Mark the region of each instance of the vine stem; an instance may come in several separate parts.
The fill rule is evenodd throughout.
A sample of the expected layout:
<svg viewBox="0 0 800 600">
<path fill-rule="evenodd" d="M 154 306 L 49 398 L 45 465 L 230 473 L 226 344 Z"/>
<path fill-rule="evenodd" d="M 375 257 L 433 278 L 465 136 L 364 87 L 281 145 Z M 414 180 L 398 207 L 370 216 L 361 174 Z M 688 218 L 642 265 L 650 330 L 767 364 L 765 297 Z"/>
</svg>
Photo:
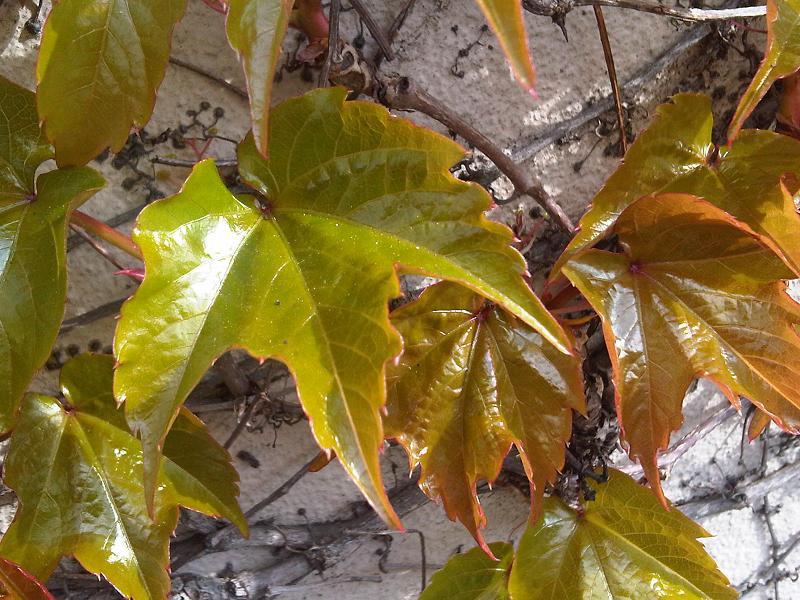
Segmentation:
<svg viewBox="0 0 800 600">
<path fill-rule="evenodd" d="M 602 45 L 603 51 L 612 91 L 616 112 L 618 126 L 620 134 L 620 142 L 621 152 L 623 156 L 627 153 L 628 144 L 625 129 L 625 120 L 622 103 L 620 87 L 618 81 L 613 55 L 603 12 L 600 5 L 594 5 L 593 7 Z"/>
<path fill-rule="evenodd" d="M 133 257 L 143 262 L 143 257 L 139 248 L 129 237 L 103 222 L 80 211 L 76 210 L 70 214 L 70 223 L 89 233 Z"/>
<path fill-rule="evenodd" d="M 547 193 L 540 182 L 521 166 L 516 163 L 499 147 L 439 101 L 417 86 L 408 77 L 399 77 L 384 80 L 384 88 L 380 100 L 390 108 L 402 110 L 411 110 L 423 113 L 435 119 L 456 133 L 488 157 L 511 181 L 518 191 L 533 198 L 561 228 L 571 235 L 575 234 L 575 226 L 559 204 Z"/>
<path fill-rule="evenodd" d="M 583 6 L 599 6 L 635 10 L 691 22 L 699 22 L 725 20 L 740 18 L 760 17 L 766 15 L 766 6 L 753 6 L 733 8 L 698 8 L 668 7 L 661 4 L 647 0 L 523 0 L 523 8 L 533 14 L 561 18 L 576 7 Z"/>
</svg>

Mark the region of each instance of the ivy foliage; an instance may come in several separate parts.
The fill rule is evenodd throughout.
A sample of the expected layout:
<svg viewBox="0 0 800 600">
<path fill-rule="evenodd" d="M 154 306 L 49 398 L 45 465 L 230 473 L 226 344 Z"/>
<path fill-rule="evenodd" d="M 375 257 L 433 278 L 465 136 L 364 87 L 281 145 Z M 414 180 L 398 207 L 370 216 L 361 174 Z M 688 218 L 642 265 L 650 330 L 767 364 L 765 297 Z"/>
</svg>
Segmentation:
<svg viewBox="0 0 800 600">
<path fill-rule="evenodd" d="M 172 33 L 185 8 L 185 0 L 62 0 L 54 4 L 43 32 L 35 94 L 0 77 L 0 431 L 11 434 L 3 479 L 20 500 L 15 519 L 0 543 L 0 587 L 9 597 L 50 598 L 42 584 L 67 555 L 135 600 L 169 595 L 169 540 L 182 507 L 229 520 L 246 536 L 248 524 L 237 502 L 238 478 L 227 453 L 183 403 L 214 361 L 232 347 L 288 365 L 325 461 L 335 455 L 379 515 L 392 527 L 402 527 L 382 482 L 378 452 L 388 437 L 398 440 L 421 471 L 420 486 L 473 535 L 480 547 L 454 559 L 433 578 L 422 599 L 628 598 L 730 598 L 736 594 L 697 541 L 707 533 L 670 506 L 659 485 L 658 455 L 682 421 L 682 398 L 694 378 L 710 377 L 737 407 L 744 396 L 759 409 L 749 431 L 755 437 L 772 421 L 791 434 L 800 431 L 798 305 L 786 294 L 786 280 L 800 275 L 800 240 L 795 199 L 800 189 L 800 141 L 780 133 L 742 128 L 745 120 L 775 81 L 797 73 L 800 64 L 800 7 L 795 0 L 768 0 L 766 57 L 733 118 L 727 147 L 713 143 L 711 101 L 699 94 L 679 94 L 661 108 L 596 197 L 551 274 L 550 286 L 568 279 L 584 300 L 574 307 L 584 318 L 560 320 L 535 294 L 510 230 L 484 216 L 492 201 L 482 188 L 456 179 L 449 171 L 465 154 L 457 144 L 366 101 L 348 101 L 345 88 L 321 88 L 271 108 L 271 89 L 287 27 L 299 27 L 325 53 L 327 22 L 319 0 L 225 0 L 226 32 L 246 75 L 252 120 L 250 134 L 239 144 L 236 183 L 222 178 L 212 160 L 198 161 L 179 192 L 144 209 L 126 246 L 145 258 L 143 282 L 121 312 L 112 356 L 81 355 L 63 367 L 58 396 L 29 391 L 57 336 L 66 298 L 66 230 L 73 211 L 105 185 L 87 163 L 105 148 L 120 149 L 132 130 L 147 123 L 167 65 Z M 558 490 L 576 415 L 585 412 L 582 363 L 587 321 L 600 320 L 610 360 L 618 415 L 631 456 L 640 461 L 655 495 L 622 473 L 579 475 L 586 485 L 568 502 L 546 491 Z M 483 481 L 493 483 L 514 446 L 532 487 L 529 525 L 518 544 L 487 544 L 481 531 L 487 522 L 475 491 Z M 534 78 L 520 0 L 477 0 L 524 88 L 532 91 Z M 443 280 L 390 314 L 389 302 L 400 295 L 399 276 L 421 273 Z M 42 169 L 54 157 L 59 168 Z"/>
</svg>

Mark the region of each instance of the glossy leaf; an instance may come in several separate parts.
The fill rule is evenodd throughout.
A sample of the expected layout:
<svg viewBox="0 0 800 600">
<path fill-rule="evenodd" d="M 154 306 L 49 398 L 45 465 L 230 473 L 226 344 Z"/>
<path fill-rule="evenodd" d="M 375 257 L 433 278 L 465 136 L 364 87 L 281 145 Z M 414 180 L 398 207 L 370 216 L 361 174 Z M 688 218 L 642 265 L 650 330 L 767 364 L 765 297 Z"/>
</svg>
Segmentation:
<svg viewBox="0 0 800 600">
<path fill-rule="evenodd" d="M 47 360 L 56 337 L 63 314 L 66 295 L 66 237 L 68 212 L 85 201 L 105 184 L 101 176 L 89 168 L 64 169 L 43 174 L 34 182 L 36 168 L 51 156 L 50 148 L 42 139 L 38 125 L 34 94 L 0 77 L 0 329 L 4 333 L 0 338 L 0 431 L 6 431 L 12 426 L 17 408 L 24 392 L 35 373 Z"/>
<path fill-rule="evenodd" d="M 143 127 L 151 116 L 157 89 L 163 79 L 168 60 L 173 27 L 182 16 L 187 0 L 60 0 L 53 7 L 44 27 L 37 68 L 38 89 L 37 94 L 39 112 L 47 137 L 54 145 L 58 166 L 84 165 L 108 147 L 115 151 L 121 150 L 132 127 Z"/>
<path fill-rule="evenodd" d="M 400 352 L 400 340 L 388 321 L 387 301 L 399 293 L 395 264 L 466 284 L 507 307 L 564 349 L 570 347 L 566 335 L 524 283 L 522 257 L 509 247 L 510 231 L 482 217 L 490 199 L 481 188 L 456 181 L 447 170 L 463 153 L 453 142 L 392 116 L 383 108 L 369 102 L 344 103 L 346 91 L 337 88 L 319 90 L 281 104 L 271 115 L 269 161 L 263 160 L 250 137 L 239 150 L 242 176 L 265 196 L 261 201 L 231 196 L 210 160 L 197 166 L 179 195 L 151 205 L 141 213 L 134 239 L 145 255 L 146 278 L 132 299 L 124 306 L 116 337 L 116 353 L 119 363 L 115 383 L 117 398 L 126 401 L 128 419 L 142 436 L 148 460 L 155 464 L 158 448 L 179 406 L 213 360 L 228 348 L 239 345 L 257 356 L 284 360 L 296 376 L 300 396 L 320 447 L 334 452 L 384 520 L 398 524 L 381 484 L 377 450 L 384 440 L 379 412 L 385 401 L 384 364 Z"/>
<path fill-rule="evenodd" d="M 407 449 L 414 465 L 422 465 L 421 487 L 433 498 L 441 497 L 449 517 L 459 519 L 488 553 L 480 530 L 486 522 L 475 491 L 478 479 L 494 482 L 512 443 L 516 445 L 531 483 L 532 519 L 538 518 L 546 482 L 553 482 L 564 463 L 564 448 L 571 435 L 572 409 L 584 410 L 581 362 L 575 357 L 561 353 L 528 326 L 467 289 L 446 282 L 427 289 L 416 302 L 404 306 L 392 314 L 392 321 L 404 340 L 404 352 L 398 365 L 389 368 L 387 379 L 389 398 L 385 423 L 387 436 L 397 438 Z"/>
<path fill-rule="evenodd" d="M 789 262 L 796 273 L 800 274 L 800 237 L 796 233 L 800 224 L 792 196 L 798 189 L 800 174 L 800 141 L 770 131 L 744 130 L 731 148 L 719 148 L 718 158 L 711 140 L 713 122 L 710 101 L 706 96 L 695 94 L 678 94 L 668 103 L 659 107 L 654 123 L 639 136 L 626 155 L 624 161 L 595 197 L 591 208 L 580 221 L 580 230 L 557 263 L 554 273 L 576 252 L 595 243 L 607 233 L 623 210 L 642 196 L 664 192 L 680 192 L 702 197 L 745 223 L 761 236 L 762 240 Z"/>
<path fill-rule="evenodd" d="M 543 519 L 528 526 L 515 552 L 510 544 L 496 543 L 489 546 L 500 560 L 496 562 L 477 548 L 452 558 L 431 579 L 419 600 L 540 600 L 558 598 L 573 600 L 660 599 L 687 598 L 713 600 L 736 598 L 737 594 L 698 540 L 709 535 L 704 529 L 673 508 L 668 510 L 658 504 L 654 496 L 623 473 L 610 469 L 608 482 L 602 483 L 586 479 L 595 494 L 595 500 L 586 501 L 579 512 L 555 497 L 544 499 Z"/>
<path fill-rule="evenodd" d="M 64 403 L 47 396 L 28 394 L 23 404 L 19 425 L 15 429 L 5 467 L 5 482 L 16 492 L 21 504 L 11 526 L 0 543 L 0 552 L 42 580 L 48 578 L 62 556 L 74 556 L 88 571 L 105 576 L 123 595 L 139 599 L 164 598 L 169 590 L 168 563 L 169 537 L 177 521 L 179 504 L 210 514 L 224 514 L 244 529 L 247 525 L 236 503 L 237 476 L 224 449 L 217 445 L 194 417 L 184 410 L 176 420 L 175 437 L 171 433 L 165 446 L 165 459 L 161 470 L 154 521 L 149 516 L 144 503 L 141 444 L 128 431 L 123 412 L 117 409 L 112 393 L 113 359 L 107 356 L 82 355 L 64 366 L 61 381 Z"/>
<path fill-rule="evenodd" d="M 23 200 L 33 192 L 35 175 L 36 170 L 41 163 L 52 157 L 52 149 L 44 139 L 39 127 L 34 94 L 0 76 L 0 203 L 4 204 L 9 202 Z"/>
<path fill-rule="evenodd" d="M 509 590 L 512 600 L 532 600 L 562 598 L 573 600 L 646 599 L 692 598 L 696 599 L 723 600 L 739 597 L 698 540 L 709 535 L 705 530 L 675 509 L 665 510 L 652 495 L 623 473 L 611 469 L 609 481 L 603 484 L 589 482 L 596 492 L 596 499 L 586 503 L 580 514 L 555 497 L 547 499 L 543 520 L 528 529 L 520 541 L 510 576 Z"/>
<path fill-rule="evenodd" d="M 740 101 L 728 130 L 728 136 L 730 143 L 736 138 L 744 123 L 775 82 L 800 70 L 800 0 L 767 0 L 767 45 L 764 57 L 754 77 Z"/>
<path fill-rule="evenodd" d="M 228 5 L 227 28 L 228 39 L 239 56 L 245 72 L 249 96 L 253 135 L 257 146 L 262 155 L 267 156 L 268 148 L 268 123 L 272 86 L 283 40 L 287 29 L 293 6 L 295 0 L 231 0 Z"/>
<path fill-rule="evenodd" d="M 522 87 L 534 94 L 535 72 L 529 49 L 523 15 L 524 15 L 522 4 L 520 0 L 475 0 L 484 13 L 490 26 L 497 37 L 515 76 Z"/>
<path fill-rule="evenodd" d="M 497 559 L 496 561 L 478 547 L 463 554 L 459 554 L 450 559 L 442 569 L 436 572 L 418 600 L 509 600 L 508 588 L 508 579 L 514 555 L 513 545 L 499 542 L 490 545 L 491 552 Z"/>
<path fill-rule="evenodd" d="M 9 600 L 53 600 L 53 597 L 42 583 L 38 581 L 16 564 L 1 557 L 0 558 L 0 597 Z"/>
<path fill-rule="evenodd" d="M 662 498 L 655 453 L 667 446 L 670 434 L 682 423 L 681 407 L 685 392 L 694 377 L 707 377 L 715 381 L 736 405 L 741 394 L 769 414 L 782 427 L 794 433 L 800 432 L 800 389 L 795 378 L 800 369 L 800 342 L 794 326 L 800 321 L 800 308 L 786 293 L 782 278 L 792 277 L 792 272 L 745 226 L 707 202 L 686 195 L 664 194 L 643 198 L 623 212 L 614 230 L 626 251 L 622 255 L 592 249 L 571 260 L 563 270 L 601 316 L 612 365 L 620 420 L 631 454 L 640 460 L 650 483 Z"/>
</svg>

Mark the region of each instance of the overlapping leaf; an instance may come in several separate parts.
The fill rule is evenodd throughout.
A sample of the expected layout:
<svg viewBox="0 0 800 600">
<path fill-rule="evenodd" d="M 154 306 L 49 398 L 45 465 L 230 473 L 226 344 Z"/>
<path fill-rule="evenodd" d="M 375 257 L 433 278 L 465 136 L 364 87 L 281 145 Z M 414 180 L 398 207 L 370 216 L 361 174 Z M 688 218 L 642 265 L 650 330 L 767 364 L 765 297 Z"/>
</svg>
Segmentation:
<svg viewBox="0 0 800 600">
<path fill-rule="evenodd" d="M 226 453 L 188 411 L 183 410 L 167 440 L 156 502 L 155 521 L 149 516 L 144 503 L 141 444 L 129 432 L 122 411 L 117 409 L 112 393 L 113 358 L 106 356 L 83 355 L 69 362 L 62 371 L 61 383 L 65 402 L 47 396 L 28 394 L 23 404 L 19 426 L 15 429 L 5 467 L 5 481 L 19 496 L 20 506 L 13 522 L 0 543 L 0 552 L 42 580 L 49 576 L 62 556 L 73 556 L 90 572 L 102 574 L 124 595 L 139 599 L 164 598 L 169 590 L 168 563 L 169 537 L 177 521 L 179 504 L 213 515 L 224 515 L 246 531 L 246 522 L 236 502 L 238 477 Z"/>
<path fill-rule="evenodd" d="M 719 156 L 711 141 L 712 117 L 709 98 L 695 94 L 677 94 L 669 104 L 659 106 L 655 122 L 638 137 L 627 153 L 623 163 L 594 198 L 591 208 L 580 221 L 580 230 L 556 265 L 555 272 L 576 252 L 593 244 L 606 234 L 624 209 L 643 195 L 664 192 L 680 192 L 702 197 L 748 225 L 774 250 L 785 258 L 800 275 L 800 237 L 796 233 L 800 224 L 792 196 L 797 191 L 800 174 L 800 141 L 770 131 L 744 130 L 731 148 L 718 148 Z"/>
<path fill-rule="evenodd" d="M 397 438 L 407 448 L 413 463 L 422 465 L 421 487 L 432 497 L 441 497 L 448 515 L 461 521 L 488 553 L 480 531 L 486 521 L 475 492 L 478 479 L 494 481 L 512 444 L 516 445 L 530 480 L 534 521 L 538 516 L 546 482 L 552 482 L 564 463 L 564 449 L 571 433 L 572 409 L 583 410 L 583 385 L 579 359 L 556 350 L 535 331 L 466 288 L 444 282 L 427 289 L 418 300 L 392 313 L 392 321 L 404 339 L 404 352 L 398 365 L 391 367 L 387 376 L 389 395 L 385 424 L 387 436 Z"/>
<path fill-rule="evenodd" d="M 535 71 L 530 54 L 526 31 L 523 16 L 523 8 L 520 0 L 475 0 L 484 13 L 493 31 L 497 37 L 516 77 L 523 88 L 532 93 L 535 85 Z"/>
<path fill-rule="evenodd" d="M 482 217 L 490 201 L 483 189 L 456 181 L 447 170 L 463 153 L 453 142 L 394 117 L 378 105 L 362 102 L 344 103 L 346 91 L 338 88 L 315 91 L 276 107 L 270 120 L 269 161 L 262 159 L 250 137 L 240 148 L 240 168 L 245 179 L 263 194 L 263 200 L 237 199 L 226 190 L 211 162 L 198 164 L 180 194 L 144 209 L 134 236 L 145 257 L 146 278 L 134 297 L 124 306 L 116 337 L 117 371 L 115 387 L 118 398 L 126 401 L 128 418 L 143 438 L 147 460 L 156 462 L 158 447 L 178 407 L 215 357 L 235 345 L 261 357 L 273 356 L 285 361 L 296 375 L 299 393 L 321 448 L 334 450 L 354 480 L 386 521 L 398 523 L 381 484 L 377 451 L 383 440 L 379 411 L 385 402 L 384 364 L 400 352 L 400 341 L 387 316 L 387 301 L 398 294 L 395 264 L 463 283 L 513 312 L 565 351 L 570 346 L 565 334 L 521 278 L 525 263 L 509 245 L 510 231 Z"/>
<path fill-rule="evenodd" d="M 6 600 L 53 600 L 53 596 L 48 591 L 42 583 L 38 581 L 17 565 L 12 562 L 0 557 L 0 597 Z"/>
<path fill-rule="evenodd" d="M 94 170 L 86 168 L 64 169 L 43 174 L 34 182 L 36 168 L 52 154 L 42 139 L 37 120 L 34 94 L 0 77 L 0 332 L 0 430 L 5 431 L 12 426 L 15 413 L 23 394 L 35 372 L 43 365 L 49 355 L 63 315 L 66 292 L 66 233 L 68 213 L 87 199 L 105 184 L 103 180 Z"/>
<path fill-rule="evenodd" d="M 744 123 L 775 81 L 791 75 L 800 69 L 800 0 L 767 0 L 767 45 L 764 57 L 753 79 L 740 101 L 728 130 L 728 137 L 731 142 L 736 138 Z"/>
<path fill-rule="evenodd" d="M 115 152 L 125 144 L 132 126 L 141 127 L 150 119 L 156 96 L 156 91 L 163 78 L 168 60 L 173 27 L 182 16 L 187 0 L 61 0 L 55 3 L 44 27 L 37 68 L 39 113 L 48 139 L 53 142 L 58 166 L 73 166 L 85 164 L 110 146 Z"/>
<path fill-rule="evenodd" d="M 622 473 L 611 469 L 607 483 L 589 482 L 597 495 L 578 512 L 555 497 L 546 499 L 543 519 L 527 528 L 514 555 L 510 544 L 491 544 L 502 556 L 501 562 L 495 562 L 477 549 L 451 559 L 431 580 L 420 600 L 487 600 L 491 599 L 530 600 L 561 598 L 573 600 L 654 599 L 686 598 L 716 600 L 736 598 L 737 594 L 697 539 L 709 536 L 707 532 L 675 509 L 665 510 L 649 492 Z"/>
<path fill-rule="evenodd" d="M 263 156 L 267 156 L 268 148 L 268 122 L 272 87 L 277 65 L 281 52 L 281 46 L 287 29 L 293 6 L 295 0 L 231 0 L 228 5 L 227 28 L 228 39 L 233 47 L 238 53 L 243 66 L 247 82 L 253 133 L 256 145 Z"/>
<path fill-rule="evenodd" d="M 571 260 L 563 270 L 601 316 L 612 364 L 621 424 L 632 455 L 640 460 L 651 484 L 661 496 L 656 454 L 668 444 L 669 436 L 682 422 L 681 407 L 685 392 L 694 377 L 707 377 L 715 381 L 735 404 L 741 394 L 770 415 L 780 426 L 795 433 L 800 431 L 800 387 L 796 384 L 800 367 L 800 341 L 795 328 L 800 319 L 800 307 L 786 294 L 783 279 L 793 274 L 748 228 L 711 204 L 686 194 L 664 194 L 640 199 L 623 212 L 614 229 L 625 249 L 624 255 L 590 249 Z"/>
<path fill-rule="evenodd" d="M 511 544 L 497 542 L 489 546 L 491 553 L 497 560 L 479 548 L 475 548 L 463 554 L 456 555 L 448 561 L 445 567 L 435 573 L 419 600 L 509 600 L 508 587 L 508 580 L 515 550 Z"/>
</svg>

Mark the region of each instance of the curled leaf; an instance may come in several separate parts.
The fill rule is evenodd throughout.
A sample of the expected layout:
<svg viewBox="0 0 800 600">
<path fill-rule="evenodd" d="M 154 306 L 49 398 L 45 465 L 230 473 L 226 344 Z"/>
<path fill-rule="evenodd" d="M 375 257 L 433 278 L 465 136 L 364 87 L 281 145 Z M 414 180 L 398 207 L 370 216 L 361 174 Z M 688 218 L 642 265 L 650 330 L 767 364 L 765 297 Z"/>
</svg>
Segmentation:
<svg viewBox="0 0 800 600">
<path fill-rule="evenodd" d="M 16 564 L 6 559 L 0 557 L 0 597 L 9 600 L 54 600 L 52 596 L 44 585 Z"/>
<path fill-rule="evenodd" d="M 741 99 L 728 129 L 729 144 L 735 140 L 747 118 L 776 81 L 796 73 L 800 67 L 800 0 L 767 0 L 767 45 L 764 57 L 753 79 Z"/>
<path fill-rule="evenodd" d="M 534 95 L 535 71 L 529 49 L 523 15 L 524 15 L 522 4 L 520 0 L 475 0 L 484 13 L 490 26 L 497 37 L 509 62 L 513 72 L 520 85 L 530 93 Z"/>
<path fill-rule="evenodd" d="M 237 51 L 245 73 L 247 83 L 254 140 L 261 155 L 267 156 L 268 148 L 268 121 L 272 88 L 276 67 L 281 54 L 281 47 L 291 16 L 294 0 L 230 0 L 228 8 L 227 23 L 227 34 L 232 47 Z"/>
</svg>

